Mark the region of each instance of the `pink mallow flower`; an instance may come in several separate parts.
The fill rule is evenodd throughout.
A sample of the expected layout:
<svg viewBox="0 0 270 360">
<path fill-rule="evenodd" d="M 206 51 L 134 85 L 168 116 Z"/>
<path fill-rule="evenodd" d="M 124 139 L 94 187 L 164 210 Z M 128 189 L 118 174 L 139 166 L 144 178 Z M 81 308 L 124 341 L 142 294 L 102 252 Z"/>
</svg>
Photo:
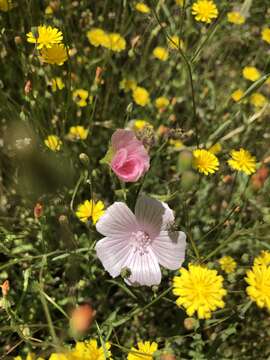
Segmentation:
<svg viewBox="0 0 270 360">
<path fill-rule="evenodd" d="M 135 208 L 135 216 L 125 203 L 120 202 L 116 202 L 107 209 L 105 213 L 99 220 L 96 225 L 97 230 L 106 237 L 97 242 L 96 247 L 97 255 L 106 270 L 112 277 L 116 277 L 120 274 L 122 270 L 129 269 L 131 275 L 125 279 L 129 285 L 145 285 L 150 286 L 159 284 L 161 281 L 161 272 L 159 264 L 171 270 L 175 270 L 180 268 L 185 258 L 186 236 L 184 232 L 170 230 L 174 222 L 174 216 L 173 212 L 166 203 L 161 202 L 146 196 L 141 196 L 137 201 Z"/>
<path fill-rule="evenodd" d="M 137 139 L 133 131 L 121 129 L 117 129 L 112 136 L 112 147 L 113 157 L 110 164 L 112 169 L 119 179 L 125 182 L 135 182 L 149 169 L 150 165 L 150 159 L 148 154 L 141 141 Z"/>
</svg>

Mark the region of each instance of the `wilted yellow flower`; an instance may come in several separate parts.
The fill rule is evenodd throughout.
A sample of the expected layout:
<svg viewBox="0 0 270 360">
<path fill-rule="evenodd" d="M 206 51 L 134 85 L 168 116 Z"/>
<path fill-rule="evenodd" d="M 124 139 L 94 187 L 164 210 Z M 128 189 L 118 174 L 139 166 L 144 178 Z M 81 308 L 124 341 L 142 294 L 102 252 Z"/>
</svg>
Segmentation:
<svg viewBox="0 0 270 360">
<path fill-rule="evenodd" d="M 109 44 L 108 48 L 113 51 L 116 52 L 120 52 L 124 50 L 125 50 L 126 46 L 126 42 L 124 38 L 118 33 L 109 33 Z"/>
<path fill-rule="evenodd" d="M 87 106 L 87 101 L 89 94 L 87 90 L 82 89 L 78 89 L 74 91 L 73 92 L 73 99 L 76 103 L 78 106 L 83 107 Z"/>
<path fill-rule="evenodd" d="M 155 101 L 155 106 L 159 109 L 166 108 L 169 104 L 170 103 L 168 98 L 163 96 L 162 97 L 158 97 Z"/>
<path fill-rule="evenodd" d="M 133 91 L 133 98 L 135 103 L 139 105 L 144 107 L 145 106 L 150 102 L 149 94 L 147 90 L 145 88 L 137 86 Z"/>
<path fill-rule="evenodd" d="M 85 140 L 87 138 L 88 134 L 88 129 L 86 129 L 82 126 L 78 125 L 76 126 L 74 126 L 70 127 L 68 135 L 72 140 Z"/>
<path fill-rule="evenodd" d="M 190 264 L 188 270 L 182 267 L 179 271 L 181 276 L 175 276 L 173 279 L 173 294 L 178 296 L 176 303 L 179 307 L 182 306 L 186 309 L 188 316 L 192 316 L 196 311 L 199 319 L 208 319 L 211 317 L 211 313 L 218 308 L 223 308 L 225 305 L 222 299 L 226 294 L 227 292 L 223 287 L 223 277 L 216 272 L 218 271 L 208 269 L 200 265 L 194 265 Z"/>
<path fill-rule="evenodd" d="M 231 95 L 231 98 L 236 102 L 240 101 L 244 95 L 244 91 L 240 89 L 235 90 Z"/>
<path fill-rule="evenodd" d="M 169 55 L 169 53 L 167 49 L 163 47 L 157 46 L 159 47 L 156 47 L 153 51 L 153 53 L 154 57 L 162 61 L 166 61 L 168 59 Z"/>
<path fill-rule="evenodd" d="M 99 28 L 93 28 L 87 32 L 87 36 L 90 43 L 92 45 L 96 47 L 101 46 L 108 48 L 110 45 L 110 40 L 108 34 L 103 30 Z"/>
<path fill-rule="evenodd" d="M 243 69 L 243 74 L 244 78 L 245 78 L 251 81 L 255 81 L 259 79 L 261 76 L 261 74 L 259 70 L 255 67 L 248 66 Z"/>
<path fill-rule="evenodd" d="M 235 11 L 233 12 L 229 12 L 227 15 L 228 22 L 238 25 L 241 25 L 245 23 L 245 17 L 239 12 Z"/>
<path fill-rule="evenodd" d="M 43 62 L 51 64 L 55 64 L 60 66 L 64 64 L 64 63 L 68 58 L 67 51 L 66 47 L 62 44 L 54 44 L 49 48 L 43 47 L 41 51 L 41 55 L 40 57 Z"/>
<path fill-rule="evenodd" d="M 0 11 L 6 12 L 10 10 L 14 5 L 13 5 L 11 0 L 0 0 Z"/>
<path fill-rule="evenodd" d="M 219 153 L 222 149 L 222 147 L 220 143 L 215 143 L 217 144 L 212 145 L 209 149 L 208 151 L 215 155 Z"/>
<path fill-rule="evenodd" d="M 55 152 L 60 150 L 62 143 L 58 136 L 54 135 L 49 135 L 44 141 L 45 145 L 51 150 Z"/>
<path fill-rule="evenodd" d="M 153 355 L 156 352 L 158 348 L 158 344 L 155 342 L 146 341 L 144 342 L 140 341 L 137 345 L 138 348 L 132 347 L 131 350 L 128 354 L 127 360 L 152 360 L 153 358 L 152 354 Z"/>
<path fill-rule="evenodd" d="M 250 103 L 254 106 L 258 108 L 260 108 L 264 106 L 265 104 L 266 106 L 267 101 L 266 97 L 262 94 L 258 93 L 253 93 L 250 98 Z"/>
<path fill-rule="evenodd" d="M 59 44 L 62 42 L 63 38 L 62 32 L 60 31 L 56 28 L 52 28 L 51 26 L 42 25 L 37 27 L 37 33 L 29 32 L 27 35 L 27 42 L 37 44 L 37 49 L 42 49 L 43 47 L 50 48 L 55 44 Z"/>
<path fill-rule="evenodd" d="M 96 203 L 91 199 L 92 200 L 87 200 L 83 203 L 79 205 L 77 211 L 76 210 L 76 215 L 80 220 L 81 221 L 85 223 L 86 222 L 92 218 L 92 221 L 94 225 L 104 213 L 105 212 L 104 208 L 104 204 L 101 200 Z"/>
<path fill-rule="evenodd" d="M 150 13 L 151 9 L 144 3 L 142 2 L 138 2 L 137 4 L 136 2 L 135 9 L 138 11 L 145 14 Z"/>
<path fill-rule="evenodd" d="M 51 83 L 52 91 L 55 92 L 58 90 L 62 90 L 65 86 L 65 85 L 60 77 L 55 77 L 57 78 L 53 78 Z"/>
<path fill-rule="evenodd" d="M 184 47 L 184 43 L 182 39 L 178 36 L 176 35 L 171 36 L 168 40 L 168 45 L 170 49 L 174 50 L 178 50 L 179 48 L 183 49 Z"/>
<path fill-rule="evenodd" d="M 270 43 L 270 28 L 264 28 L 261 32 L 262 39 L 268 43 L 269 45 Z"/>
<path fill-rule="evenodd" d="M 230 256 L 223 256 L 223 257 L 218 260 L 220 261 L 218 261 L 220 265 L 222 270 L 228 274 L 234 272 L 236 268 L 237 264 L 234 259 Z"/>
<path fill-rule="evenodd" d="M 260 255 L 257 256 L 254 260 L 254 265 L 262 265 L 269 266 L 270 264 L 270 251 L 266 250 L 262 250 L 260 254 Z"/>
<path fill-rule="evenodd" d="M 211 23 L 213 19 L 217 18 L 218 14 L 218 10 L 215 4 L 212 0 L 197 0 L 192 6 L 192 15 L 194 15 L 196 21 L 199 21 L 207 23 Z"/>
<path fill-rule="evenodd" d="M 218 170 L 219 166 L 219 161 L 217 157 L 209 151 L 208 151 L 204 149 L 197 149 L 193 151 L 193 167 L 205 175 L 213 174 L 214 173 Z"/>
<path fill-rule="evenodd" d="M 253 174 L 256 170 L 256 158 L 249 153 L 249 151 L 245 150 L 242 147 L 239 151 L 235 150 L 231 150 L 231 158 L 228 162 L 229 166 L 233 169 L 239 171 L 241 171 L 248 175 Z"/>
<path fill-rule="evenodd" d="M 120 89 L 122 89 L 126 92 L 133 90 L 137 87 L 137 82 L 133 79 L 127 79 L 125 78 L 121 80 L 120 85 Z"/>
<path fill-rule="evenodd" d="M 256 302 L 257 306 L 261 308 L 265 307 L 270 311 L 270 266 L 262 265 L 254 265 L 251 270 L 247 270 L 247 276 L 245 279 L 249 285 L 246 290 L 248 295 L 252 301 Z"/>
</svg>

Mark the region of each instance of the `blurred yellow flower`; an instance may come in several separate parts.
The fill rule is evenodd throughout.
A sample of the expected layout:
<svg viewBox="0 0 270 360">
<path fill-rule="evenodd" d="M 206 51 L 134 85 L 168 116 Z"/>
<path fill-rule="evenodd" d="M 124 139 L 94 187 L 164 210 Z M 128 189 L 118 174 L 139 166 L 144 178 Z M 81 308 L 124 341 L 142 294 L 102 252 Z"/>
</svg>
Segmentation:
<svg viewBox="0 0 270 360">
<path fill-rule="evenodd" d="M 257 93 L 253 93 L 250 98 L 250 103 L 254 106 L 258 108 L 260 108 L 267 104 L 267 99 L 263 94 Z"/>
<path fill-rule="evenodd" d="M 136 2 L 135 9 L 138 11 L 145 14 L 150 13 L 151 9 L 144 3 L 142 2 L 138 2 L 137 4 Z"/>
<path fill-rule="evenodd" d="M 58 90 L 62 90 L 65 86 L 65 85 L 60 77 L 55 77 L 57 78 L 53 78 L 51 83 L 52 91 L 55 92 Z"/>
<path fill-rule="evenodd" d="M 82 89 L 78 89 L 74 91 L 73 92 L 72 97 L 73 95 L 73 100 L 75 101 L 78 106 L 83 107 L 87 106 L 87 101 L 89 94 L 87 90 Z"/>
<path fill-rule="evenodd" d="M 178 50 L 179 48 L 184 49 L 184 43 L 182 39 L 178 36 L 176 35 L 172 35 L 174 36 L 170 36 L 170 38 L 166 41 L 168 41 L 168 45 L 170 49 L 174 50 Z"/>
<path fill-rule="evenodd" d="M 220 265 L 222 270 L 228 274 L 234 272 L 236 268 L 237 264 L 234 259 L 230 256 L 223 256 L 223 257 L 218 260 L 220 261 L 218 261 Z"/>
<path fill-rule="evenodd" d="M 270 43 L 270 28 L 264 28 L 261 32 L 262 39 L 268 43 L 269 45 Z"/>
<path fill-rule="evenodd" d="M 103 30 L 99 28 L 93 28 L 87 32 L 87 36 L 90 43 L 92 45 L 96 47 L 101 46 L 108 48 L 110 44 L 110 42 L 108 34 Z"/>
<path fill-rule="evenodd" d="M 208 151 L 215 155 L 219 153 L 220 153 L 220 152 L 222 149 L 222 147 L 220 143 L 215 143 L 217 144 L 212 145 L 209 149 Z"/>
<path fill-rule="evenodd" d="M 255 81 L 257 80 L 261 77 L 261 73 L 260 72 L 256 67 L 248 66 L 243 69 L 243 74 L 244 78 L 245 78 L 251 81 Z"/>
<path fill-rule="evenodd" d="M 244 91 L 240 89 L 235 90 L 231 95 L 231 98 L 236 102 L 240 101 L 244 95 Z"/>
<path fill-rule="evenodd" d="M 88 129 L 86 129 L 82 126 L 79 125 L 75 126 L 70 127 L 68 135 L 70 139 L 75 140 L 85 140 L 87 138 L 88 134 Z"/>
<path fill-rule="evenodd" d="M 228 22 L 238 25 L 240 25 L 244 24 L 246 19 L 245 18 L 240 12 L 234 11 L 233 12 L 229 12 L 227 15 Z"/>
<path fill-rule="evenodd" d="M 269 266 L 270 264 L 270 251 L 266 250 L 262 250 L 260 254 L 260 255 L 257 256 L 254 260 L 254 265 L 262 265 Z"/>
<path fill-rule="evenodd" d="M 168 98 L 163 96 L 162 97 L 158 97 L 155 101 L 155 105 L 158 109 L 162 109 L 167 107 L 168 106 L 170 102 Z"/>
<path fill-rule="evenodd" d="M 214 173 L 218 170 L 219 166 L 219 161 L 217 157 L 212 153 L 211 152 L 204 149 L 197 149 L 193 151 L 193 167 L 205 175 L 213 174 Z"/>
<path fill-rule="evenodd" d="M 257 306 L 261 308 L 266 308 L 270 311 L 270 266 L 262 265 L 254 265 L 251 270 L 247 270 L 247 275 L 245 279 L 249 286 L 245 289 L 248 295 L 252 301 L 256 302 Z"/>
<path fill-rule="evenodd" d="M 128 92 L 135 89 L 137 86 L 137 82 L 133 79 L 127 79 L 125 78 L 121 80 L 120 85 L 119 84 L 120 89 L 122 89 L 126 92 Z"/>
<path fill-rule="evenodd" d="M 208 269 L 200 265 L 195 265 L 189 264 L 188 270 L 182 267 L 179 271 L 181 276 L 175 276 L 173 279 L 173 295 L 179 296 L 176 301 L 176 303 L 179 307 L 183 306 L 186 310 L 188 316 L 192 316 L 196 311 L 199 319 L 210 319 L 212 311 L 214 311 L 218 308 L 222 308 L 226 305 L 222 299 L 226 294 L 227 292 L 223 287 L 223 277 L 216 272 L 218 271 Z"/>
<path fill-rule="evenodd" d="M 169 55 L 168 50 L 166 48 L 158 46 L 159 47 L 156 47 L 153 51 L 153 53 L 154 57 L 162 61 L 166 61 L 168 59 Z"/>
<path fill-rule="evenodd" d="M 213 19 L 217 18 L 218 14 L 218 10 L 215 3 L 211 0 L 197 0 L 192 6 L 192 15 L 194 15 L 196 21 L 199 21 L 207 23 L 211 23 Z"/>
<path fill-rule="evenodd" d="M 184 145 L 182 141 L 178 139 L 170 139 L 169 141 L 169 145 L 173 147 L 175 150 L 179 150 L 184 147 Z"/>
<path fill-rule="evenodd" d="M 150 101 L 149 93 L 145 88 L 138 86 L 133 90 L 132 96 L 133 95 L 134 102 L 139 105 L 143 107 L 147 105 Z"/>
<path fill-rule="evenodd" d="M 8 11 L 14 6 L 11 0 L 0 0 L 0 11 L 6 12 Z"/>
<path fill-rule="evenodd" d="M 92 218 L 92 221 L 94 225 L 104 213 L 105 212 L 104 208 L 104 204 L 101 200 L 96 203 L 91 199 L 92 200 L 87 200 L 83 203 L 79 205 L 77 211 L 76 210 L 76 215 L 80 220 L 81 221 L 85 223 L 86 222 Z"/>
<path fill-rule="evenodd" d="M 255 172 L 256 170 L 256 158 L 250 154 L 250 152 L 242 148 L 238 151 L 234 150 L 231 151 L 231 159 L 228 160 L 228 163 L 231 168 L 235 170 L 244 172 L 245 174 L 249 175 Z"/>
<path fill-rule="evenodd" d="M 54 44 L 49 48 L 43 47 L 41 51 L 41 55 L 40 57 L 43 62 L 51 64 L 55 64 L 60 66 L 64 64 L 64 63 L 68 58 L 67 51 L 66 47 L 62 44 Z"/>
<path fill-rule="evenodd" d="M 116 52 L 120 52 L 124 50 L 125 50 L 126 46 L 126 42 L 124 38 L 118 33 L 109 33 L 109 44 L 108 48 L 113 51 Z"/>
<path fill-rule="evenodd" d="M 53 13 L 53 8 L 51 6 L 47 6 L 45 9 L 45 14 L 48 15 L 52 15 Z"/>
<path fill-rule="evenodd" d="M 183 6 L 184 3 L 184 0 L 175 0 L 176 4 L 176 5 Z M 185 1 L 187 3 L 188 0 Z"/>
<path fill-rule="evenodd" d="M 55 152 L 60 150 L 62 143 L 58 136 L 54 135 L 49 135 L 44 141 L 45 145 L 51 150 Z"/>
<path fill-rule="evenodd" d="M 153 128 L 153 125 L 148 122 L 145 120 L 139 119 L 137 119 L 133 121 L 133 128 L 135 131 L 139 131 L 142 130 L 147 127 Z"/>
<path fill-rule="evenodd" d="M 27 35 L 27 42 L 37 44 L 37 49 L 42 49 L 43 47 L 50 48 L 55 44 L 59 44 L 62 42 L 63 38 L 62 32 L 56 28 L 52 28 L 51 26 L 41 25 L 42 26 L 38 26 L 37 31 L 36 33 L 30 32 Z"/>
<path fill-rule="evenodd" d="M 158 348 L 158 344 L 155 342 L 146 341 L 144 342 L 140 341 L 137 345 L 138 348 L 132 347 L 131 350 L 128 354 L 127 360 L 153 360 L 153 356 L 152 355 L 156 352 Z"/>
<path fill-rule="evenodd" d="M 28 353 L 25 359 L 26 360 L 46 360 L 42 357 L 35 357 L 37 356 L 33 353 Z M 15 356 L 13 360 L 22 360 L 24 359 L 20 356 Z M 57 359 L 60 360 L 62 359 Z M 66 360 L 65 358 L 64 360 Z"/>
</svg>

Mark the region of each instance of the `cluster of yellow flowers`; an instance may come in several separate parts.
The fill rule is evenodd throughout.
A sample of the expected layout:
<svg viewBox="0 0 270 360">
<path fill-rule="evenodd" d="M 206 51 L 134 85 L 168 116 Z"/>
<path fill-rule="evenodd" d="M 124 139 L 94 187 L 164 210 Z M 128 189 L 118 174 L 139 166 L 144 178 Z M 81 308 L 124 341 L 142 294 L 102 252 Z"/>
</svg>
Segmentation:
<svg viewBox="0 0 270 360">
<path fill-rule="evenodd" d="M 108 33 L 103 30 L 104 29 L 97 28 L 93 28 L 87 32 L 87 37 L 91 45 L 95 47 L 99 47 L 100 46 L 113 51 L 116 52 L 120 52 L 126 49 L 126 42 L 124 38 L 118 33 Z"/>
<path fill-rule="evenodd" d="M 68 52 L 66 46 L 62 43 L 63 37 L 62 32 L 56 28 L 52 28 L 51 26 L 41 25 L 31 31 L 27 35 L 27 41 L 34 44 L 39 51 L 39 56 L 42 62 L 59 65 L 63 65 L 68 58 Z"/>
<path fill-rule="evenodd" d="M 193 151 L 193 164 L 194 168 L 198 170 L 201 174 L 207 175 L 215 173 L 219 168 L 219 161 L 216 155 L 214 155 L 213 151 L 204 149 L 197 149 Z M 256 158 L 250 154 L 246 149 L 240 148 L 240 150 L 231 150 L 231 158 L 227 161 L 229 166 L 234 170 L 240 171 L 248 175 L 250 175 L 256 171 Z"/>
</svg>

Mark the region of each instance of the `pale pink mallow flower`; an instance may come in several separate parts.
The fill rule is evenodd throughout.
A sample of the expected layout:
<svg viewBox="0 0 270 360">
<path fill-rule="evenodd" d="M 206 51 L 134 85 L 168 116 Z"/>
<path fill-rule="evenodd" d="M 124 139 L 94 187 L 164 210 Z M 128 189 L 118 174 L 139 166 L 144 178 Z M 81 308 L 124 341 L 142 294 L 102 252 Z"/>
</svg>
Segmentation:
<svg viewBox="0 0 270 360">
<path fill-rule="evenodd" d="M 160 265 L 171 270 L 175 270 L 180 268 L 185 258 L 186 236 L 184 232 L 171 230 L 174 222 L 174 216 L 173 212 L 166 203 L 161 202 L 146 196 L 141 196 L 138 200 L 135 207 L 135 216 L 125 203 L 117 202 L 110 206 L 105 213 L 96 224 L 97 230 L 106 237 L 97 242 L 96 247 L 97 255 L 105 269 L 109 272 L 112 277 L 117 277 L 125 269 L 129 269 L 131 274 L 125 281 L 131 285 L 145 285 L 150 286 L 159 284 L 161 281 L 161 274 Z"/>
<path fill-rule="evenodd" d="M 137 139 L 133 131 L 121 129 L 117 129 L 112 136 L 112 150 L 113 156 L 110 164 L 112 169 L 119 179 L 125 182 L 135 182 L 149 169 L 150 165 L 150 159 L 148 154 L 141 141 Z"/>
</svg>

